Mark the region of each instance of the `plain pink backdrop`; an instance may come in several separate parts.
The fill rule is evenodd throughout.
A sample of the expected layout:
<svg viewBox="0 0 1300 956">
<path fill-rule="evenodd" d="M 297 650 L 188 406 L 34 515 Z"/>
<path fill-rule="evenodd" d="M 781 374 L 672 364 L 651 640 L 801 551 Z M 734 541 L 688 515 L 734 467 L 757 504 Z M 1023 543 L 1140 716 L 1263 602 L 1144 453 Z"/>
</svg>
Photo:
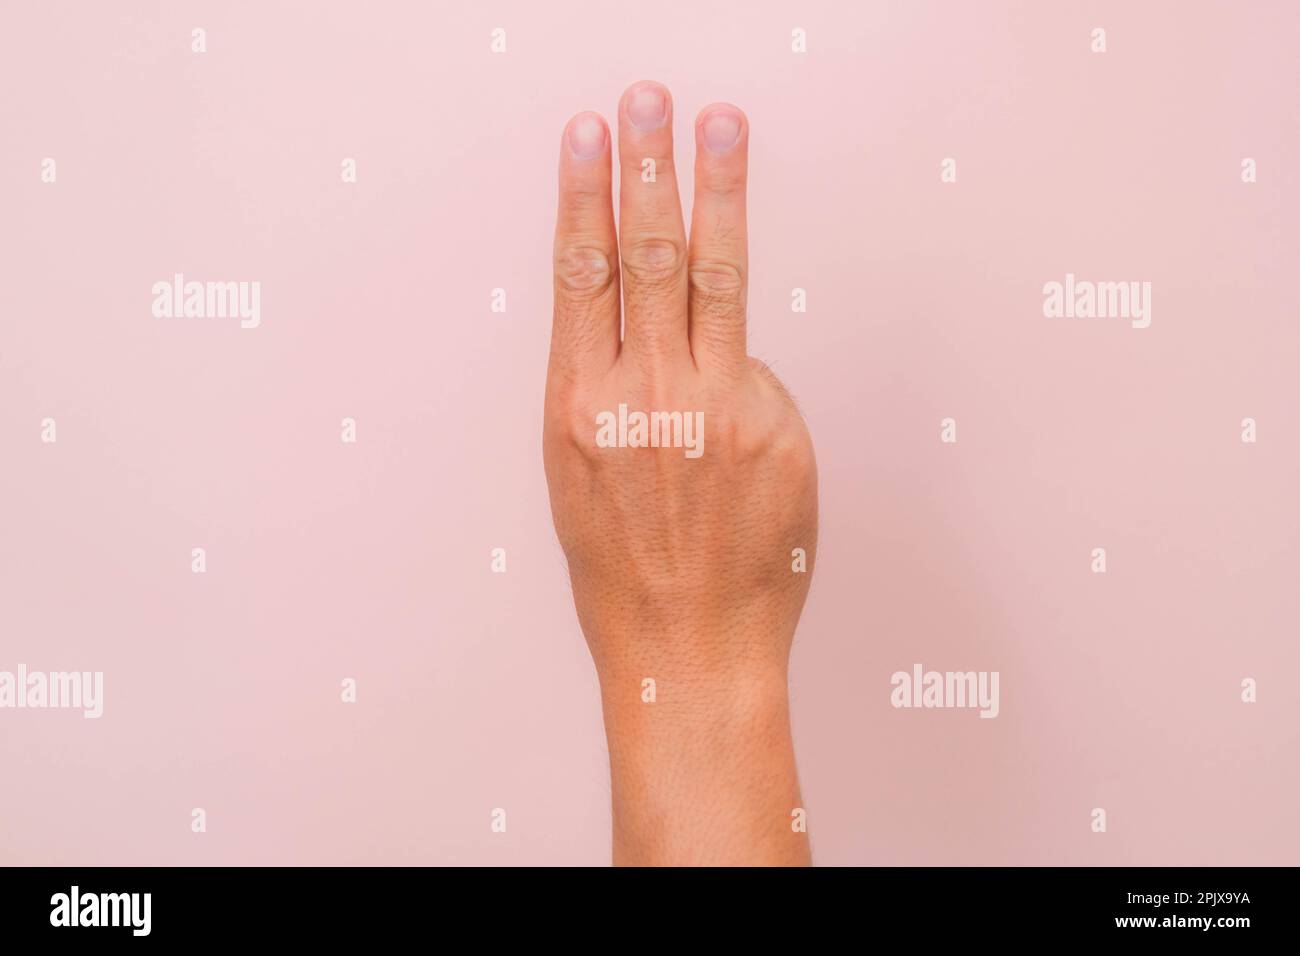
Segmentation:
<svg viewBox="0 0 1300 956">
<path fill-rule="evenodd" d="M 793 655 L 792 716 L 815 857 L 821 864 L 1295 864 L 1300 861 L 1300 503 L 1300 354 L 1297 229 L 1300 8 L 1294 3 L 180 3 L 6 2 L 0 36 L 0 669 L 103 670 L 106 713 L 0 710 L 0 862 L 20 864 L 599 864 L 608 861 L 608 780 L 596 686 L 551 526 L 538 440 L 549 324 L 555 161 L 563 122 L 582 108 L 613 115 L 621 89 L 642 77 L 663 80 L 675 94 L 679 161 L 689 167 L 693 116 L 715 99 L 739 103 L 752 119 L 750 348 L 783 375 L 810 420 L 820 467 L 823 518 L 818 569 Z M 1001 671 L 1001 715 L 891 709 L 889 676 L 913 665 Z M 1153 324 L 1043 318 L 1041 286 L 1065 276 L 1152 282 Z M 153 319 L 151 284 L 178 271 L 195 280 L 260 280 L 263 322 Z M 958 420 L 958 444 L 939 443 L 939 420 Z M 1092 548 L 1107 548 L 1109 573 L 1090 573 Z M 207 548 L 207 574 L 190 573 L 191 548 Z M 357 704 L 339 702 L 342 678 L 359 681 Z M 494 547 L 508 549 L 508 573 L 489 572 Z M 341 418 L 357 419 L 357 444 L 340 442 Z M 1092 807 L 1107 809 L 1108 833 L 1090 832 Z M 490 832 L 492 808 L 508 810 L 508 833 Z M 190 832 L 191 808 L 207 810 L 208 833 Z M 190 52 L 191 28 L 207 29 L 207 53 Z M 1239 701 L 1244 677 L 1258 681 L 1258 704 Z M 42 418 L 57 419 L 57 444 L 40 442 Z M 1240 441 L 1242 418 L 1258 420 L 1258 443 Z M 359 183 L 340 182 L 343 158 L 356 158 Z M 492 28 L 507 30 L 507 53 L 489 52 Z M 1258 183 L 1241 183 L 1242 158 L 1258 161 Z M 507 289 L 508 312 L 490 312 L 492 288 Z M 792 288 L 807 289 L 808 312 L 790 312 Z M 792 28 L 807 30 L 808 53 L 791 53 Z M 1089 52 L 1095 26 L 1107 29 L 1107 53 Z M 957 160 L 957 183 L 939 182 L 944 157 Z M 43 158 L 57 160 L 57 183 L 40 182 Z"/>
</svg>

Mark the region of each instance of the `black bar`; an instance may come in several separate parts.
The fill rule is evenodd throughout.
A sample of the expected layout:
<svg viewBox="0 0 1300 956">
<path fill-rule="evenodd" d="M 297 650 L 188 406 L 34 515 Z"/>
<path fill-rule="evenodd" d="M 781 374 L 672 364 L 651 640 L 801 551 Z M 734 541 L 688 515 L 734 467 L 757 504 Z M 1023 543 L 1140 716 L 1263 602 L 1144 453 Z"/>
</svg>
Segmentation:
<svg viewBox="0 0 1300 956">
<path fill-rule="evenodd" d="M 537 942 L 602 932 L 590 942 L 632 947 L 697 920 L 719 939 L 769 941 L 778 936 L 809 941 L 830 931 L 881 944 L 898 934 L 927 946 L 938 940 L 997 942 L 1129 938 L 1138 944 L 1212 942 L 1217 946 L 1295 937 L 1294 870 L 1278 868 L 881 868 L 789 870 L 669 870 L 425 868 L 13 868 L 0 871 L 0 921 L 7 942 L 24 940 L 46 945 L 160 941 L 167 945 L 291 941 L 323 944 L 401 942 L 415 930 L 448 945 L 461 930 L 473 930 L 482 943 L 509 932 L 531 933 Z M 74 885 L 79 903 L 77 920 L 117 920 L 118 926 L 70 925 Z M 148 934 L 144 930 L 144 894 L 148 894 Z"/>
</svg>

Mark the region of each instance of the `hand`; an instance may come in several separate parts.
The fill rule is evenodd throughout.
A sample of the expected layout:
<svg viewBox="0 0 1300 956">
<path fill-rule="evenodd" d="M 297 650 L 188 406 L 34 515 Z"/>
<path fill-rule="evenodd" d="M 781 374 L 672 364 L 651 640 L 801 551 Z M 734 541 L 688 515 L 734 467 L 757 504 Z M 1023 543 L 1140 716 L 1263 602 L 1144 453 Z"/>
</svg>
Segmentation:
<svg viewBox="0 0 1300 956">
<path fill-rule="evenodd" d="M 748 121 L 734 105 L 706 106 L 696 121 L 695 197 L 689 244 L 683 227 L 673 156 L 671 99 L 665 87 L 644 81 L 628 89 L 619 106 L 620 211 L 617 238 L 611 200 L 611 139 L 603 118 L 593 112 L 575 115 L 562 135 L 555 251 L 555 304 L 545 410 L 544 455 L 554 522 L 567 558 L 577 611 L 600 677 L 613 780 L 615 863 L 807 863 L 807 835 L 792 828 L 792 813 L 800 804 L 789 730 L 786 683 L 789 651 L 814 566 L 817 510 L 816 472 L 811 439 L 796 407 L 773 373 L 746 353 L 746 195 Z M 806 553 L 806 571 L 795 570 L 797 548 Z"/>
</svg>

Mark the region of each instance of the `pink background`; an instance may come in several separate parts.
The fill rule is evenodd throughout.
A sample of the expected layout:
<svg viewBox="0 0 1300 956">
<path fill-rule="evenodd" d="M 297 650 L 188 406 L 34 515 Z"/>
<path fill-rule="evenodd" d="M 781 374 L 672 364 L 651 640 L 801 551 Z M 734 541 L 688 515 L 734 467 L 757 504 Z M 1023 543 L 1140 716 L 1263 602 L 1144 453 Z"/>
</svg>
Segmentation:
<svg viewBox="0 0 1300 956">
<path fill-rule="evenodd" d="M 1294 3 L 54 3 L 9 0 L 0 34 L 0 669 L 104 670 L 105 713 L 0 710 L 0 862 L 28 864 L 600 864 L 608 861 L 608 781 L 596 686 L 551 526 L 538 445 L 550 302 L 555 153 L 565 118 L 588 107 L 609 116 L 630 81 L 658 78 L 676 94 L 679 162 L 690 164 L 692 117 L 709 101 L 731 99 L 751 116 L 751 351 L 770 362 L 800 400 L 817 443 L 823 507 L 819 566 L 792 660 L 793 722 L 815 856 L 821 864 L 1276 864 L 1300 862 L 1300 503 L 1300 339 L 1296 290 L 1300 8 Z M 1002 715 L 891 709 L 889 675 L 916 662 L 941 670 L 1000 670 Z M 1069 272 L 1088 279 L 1152 281 L 1153 325 L 1043 318 L 1041 286 Z M 151 284 L 172 276 L 262 282 L 262 325 L 151 317 Z M 939 443 L 939 420 L 958 420 L 958 444 Z M 358 704 L 339 702 L 342 678 L 359 680 Z M 493 547 L 508 549 L 508 574 L 488 570 Z M 342 158 L 357 158 L 359 183 L 340 183 Z M 190 573 L 191 548 L 207 548 L 208 573 Z M 1107 548 L 1109 573 L 1090 573 L 1092 548 Z M 508 810 L 508 833 L 489 832 L 491 808 Z M 358 420 L 358 443 L 340 443 L 341 418 Z M 1089 52 L 1092 27 L 1107 29 L 1108 53 Z M 1258 680 L 1258 704 L 1239 701 L 1242 678 Z M 208 833 L 190 832 L 191 807 L 208 811 Z M 808 313 L 789 311 L 793 287 L 808 289 Z M 1259 182 L 1240 182 L 1241 158 L 1257 159 Z M 508 313 L 489 311 L 492 288 L 507 288 Z M 808 54 L 790 52 L 793 27 L 808 30 Z M 1091 808 L 1107 809 L 1108 833 L 1090 832 Z M 488 52 L 495 26 L 507 29 L 508 53 Z M 194 26 L 207 29 L 208 53 L 189 52 Z M 1258 444 L 1240 442 L 1245 416 L 1259 421 Z M 57 159 L 58 183 L 40 182 L 42 158 Z M 940 183 L 942 158 L 957 159 L 958 182 Z M 58 443 L 40 443 L 45 416 L 57 419 Z"/>
</svg>

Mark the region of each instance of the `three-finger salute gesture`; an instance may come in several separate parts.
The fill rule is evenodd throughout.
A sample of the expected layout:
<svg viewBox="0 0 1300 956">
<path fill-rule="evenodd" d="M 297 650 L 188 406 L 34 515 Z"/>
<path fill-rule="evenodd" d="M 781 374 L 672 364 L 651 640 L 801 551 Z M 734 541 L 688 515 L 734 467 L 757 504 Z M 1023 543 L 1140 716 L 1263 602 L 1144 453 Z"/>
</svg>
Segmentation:
<svg viewBox="0 0 1300 956">
<path fill-rule="evenodd" d="M 613 780 L 615 862 L 635 863 L 801 863 L 809 859 L 790 738 L 786 687 L 789 650 L 814 565 L 817 510 L 816 471 L 810 435 L 783 386 L 746 348 L 748 120 L 736 106 L 706 106 L 695 121 L 695 193 L 688 240 L 678 194 L 671 97 L 659 83 L 641 82 L 627 90 L 618 107 L 619 214 L 616 225 L 612 201 L 613 141 L 600 115 L 581 112 L 566 125 L 560 145 L 553 326 L 544 417 L 544 456 L 555 527 L 568 561 L 577 611 L 600 677 Z"/>
</svg>

